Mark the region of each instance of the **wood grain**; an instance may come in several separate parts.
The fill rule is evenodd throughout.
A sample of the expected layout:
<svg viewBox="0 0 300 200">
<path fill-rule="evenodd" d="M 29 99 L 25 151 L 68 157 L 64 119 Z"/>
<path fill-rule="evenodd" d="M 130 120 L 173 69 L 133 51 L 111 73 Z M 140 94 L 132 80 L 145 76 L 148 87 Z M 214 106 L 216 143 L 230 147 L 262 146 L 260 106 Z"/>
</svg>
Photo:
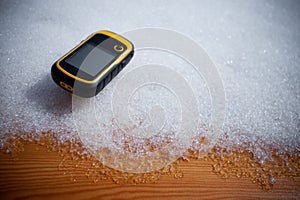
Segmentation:
<svg viewBox="0 0 300 200">
<path fill-rule="evenodd" d="M 297 177 L 292 180 L 283 178 L 278 180 L 273 189 L 267 192 L 262 190 L 248 179 L 240 179 L 233 177 L 227 179 L 223 179 L 211 172 L 211 163 L 203 160 L 194 161 L 180 164 L 180 167 L 183 171 L 184 177 L 178 180 L 170 176 L 164 175 L 156 183 L 146 184 L 131 184 L 119 185 L 114 183 L 109 180 L 105 180 L 95 183 L 83 176 L 83 172 L 78 171 L 74 171 L 75 175 L 77 172 L 79 178 L 75 181 L 70 180 L 70 176 L 64 174 L 57 168 L 62 158 L 55 152 L 48 152 L 46 148 L 35 145 L 25 145 L 25 151 L 20 154 L 17 159 L 13 159 L 10 155 L 0 155 L 0 195 L 1 199 L 98 199 L 135 199 L 139 200 L 152 199 L 300 199 L 300 177 Z"/>
</svg>

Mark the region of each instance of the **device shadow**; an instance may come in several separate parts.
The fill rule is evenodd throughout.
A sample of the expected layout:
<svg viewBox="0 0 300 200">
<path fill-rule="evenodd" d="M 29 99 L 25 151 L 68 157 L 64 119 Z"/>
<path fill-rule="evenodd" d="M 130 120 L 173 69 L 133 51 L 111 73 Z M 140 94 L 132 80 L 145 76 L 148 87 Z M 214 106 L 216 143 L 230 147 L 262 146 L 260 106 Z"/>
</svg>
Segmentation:
<svg viewBox="0 0 300 200">
<path fill-rule="evenodd" d="M 55 84 L 52 79 L 50 74 L 45 76 L 29 89 L 26 93 L 26 98 L 27 98 L 31 101 L 36 103 L 38 108 L 44 109 L 46 112 L 51 113 L 59 117 L 60 116 L 72 112 L 72 95 L 64 91 Z"/>
</svg>

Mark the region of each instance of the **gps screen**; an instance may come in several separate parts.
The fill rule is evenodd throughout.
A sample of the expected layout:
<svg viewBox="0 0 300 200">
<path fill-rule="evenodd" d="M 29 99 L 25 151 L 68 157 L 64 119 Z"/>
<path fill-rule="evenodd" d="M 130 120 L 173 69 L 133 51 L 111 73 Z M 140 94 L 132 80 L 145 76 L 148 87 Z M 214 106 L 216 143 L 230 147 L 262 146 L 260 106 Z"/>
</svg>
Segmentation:
<svg viewBox="0 0 300 200">
<path fill-rule="evenodd" d="M 72 65 L 84 72 L 94 77 L 95 76 L 107 66 L 113 60 L 115 56 L 107 50 L 100 46 L 102 44 L 97 45 L 93 43 L 89 42 L 82 46 L 71 56 L 64 61 L 71 65 Z"/>
</svg>

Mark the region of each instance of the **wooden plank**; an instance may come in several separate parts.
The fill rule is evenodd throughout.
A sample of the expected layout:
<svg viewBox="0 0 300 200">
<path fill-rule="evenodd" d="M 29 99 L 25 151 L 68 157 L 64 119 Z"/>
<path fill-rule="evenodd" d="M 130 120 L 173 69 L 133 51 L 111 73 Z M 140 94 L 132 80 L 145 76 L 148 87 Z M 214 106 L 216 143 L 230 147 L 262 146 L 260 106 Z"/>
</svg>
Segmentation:
<svg viewBox="0 0 300 200">
<path fill-rule="evenodd" d="M 293 180 L 285 178 L 279 179 L 271 191 L 264 191 L 254 184 L 248 179 L 240 179 L 233 177 L 227 179 L 223 179 L 213 173 L 210 162 L 202 160 L 193 161 L 179 164 L 185 176 L 181 179 L 176 179 L 171 176 L 163 175 L 156 183 L 138 184 L 125 184 L 119 185 L 109 180 L 102 180 L 95 183 L 85 177 L 83 172 L 79 170 L 73 172 L 76 177 L 76 181 L 71 180 L 69 175 L 65 175 L 57 168 L 62 158 L 55 152 L 48 152 L 47 148 L 32 144 L 25 146 L 24 152 L 21 153 L 16 160 L 9 155 L 3 154 L 0 155 L 0 195 L 1 199 L 131 199 L 143 200 L 146 199 L 260 199 L 300 199 L 300 178 L 296 176 Z M 84 165 L 88 163 L 81 163 Z"/>
</svg>

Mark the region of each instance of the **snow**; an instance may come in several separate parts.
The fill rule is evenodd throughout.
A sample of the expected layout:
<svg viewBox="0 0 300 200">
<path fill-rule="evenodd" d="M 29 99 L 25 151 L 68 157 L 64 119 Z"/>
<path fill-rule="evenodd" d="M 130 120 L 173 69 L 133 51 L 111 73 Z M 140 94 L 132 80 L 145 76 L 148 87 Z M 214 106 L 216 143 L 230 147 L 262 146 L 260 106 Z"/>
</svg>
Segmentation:
<svg viewBox="0 0 300 200">
<path fill-rule="evenodd" d="M 178 1 L 152 1 L 0 1 L 0 65 L 1 69 L 0 82 L 1 86 L 0 97 L 1 103 L 0 134 L 15 133 L 21 130 L 25 133 L 39 133 L 50 130 L 60 135 L 61 142 L 69 139 L 77 133 L 72 114 L 72 97 L 55 85 L 50 76 L 51 64 L 92 32 L 105 29 L 121 34 L 134 29 L 146 27 L 158 27 L 179 32 L 194 40 L 206 50 L 211 59 L 215 62 L 225 89 L 226 99 L 226 114 L 223 130 L 228 134 L 228 139 L 218 138 L 219 144 L 225 148 L 249 142 L 255 156 L 268 158 L 267 150 L 261 146 L 267 144 L 286 147 L 281 151 L 292 151 L 299 148 L 300 140 L 300 47 L 300 3 L 296 1 Z M 133 62 L 125 70 L 133 69 L 138 64 L 154 63 L 172 67 L 182 74 L 193 86 L 201 112 L 203 124 L 209 124 L 210 98 L 204 80 L 195 76 L 188 68 L 189 64 L 165 52 L 147 50 L 136 52 Z M 145 86 L 145 90 L 137 91 L 133 96 L 133 103 L 136 107 L 130 109 L 132 119 L 147 119 L 143 112 L 149 111 L 158 101 L 164 106 L 168 124 L 164 127 L 166 132 L 174 132 L 177 128 L 177 110 L 175 96 L 158 86 Z M 112 132 L 111 116 L 105 108 L 110 108 L 111 92 L 117 81 L 113 80 L 95 99 L 99 114 L 96 118 L 102 127 L 101 131 Z M 106 143 L 108 148 L 114 148 L 112 143 Z"/>
</svg>

